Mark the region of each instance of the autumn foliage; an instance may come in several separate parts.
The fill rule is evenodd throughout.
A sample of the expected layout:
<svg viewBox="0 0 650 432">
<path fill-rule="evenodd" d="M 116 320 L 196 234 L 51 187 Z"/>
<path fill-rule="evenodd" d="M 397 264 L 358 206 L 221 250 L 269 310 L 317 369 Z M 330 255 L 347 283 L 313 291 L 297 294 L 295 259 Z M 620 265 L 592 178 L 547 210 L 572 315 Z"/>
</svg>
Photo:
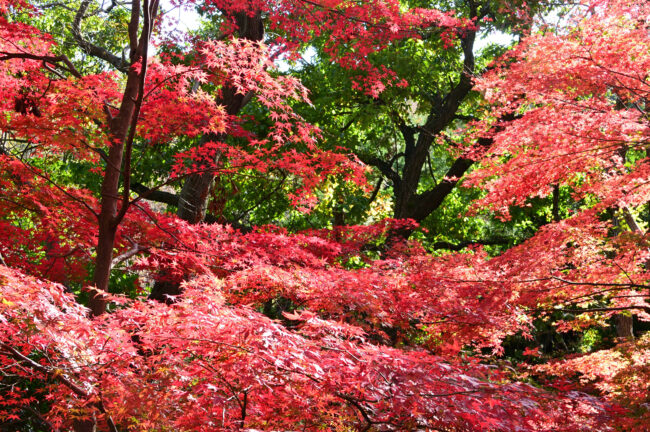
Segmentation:
<svg viewBox="0 0 650 432">
<path fill-rule="evenodd" d="M 332 61 L 353 72 L 351 88 L 376 102 L 387 88 L 408 86 L 408 78 L 368 59 L 371 54 L 404 40 L 436 37 L 447 48 L 481 24 L 443 10 L 405 7 L 406 2 L 379 0 L 365 2 L 286 0 L 176 2 L 220 17 L 221 37 L 191 39 L 188 54 L 173 51 L 174 38 L 165 34 L 157 0 L 130 1 L 127 59 L 96 53 L 110 66 L 86 73 L 58 49 L 57 40 L 29 22 L 41 12 L 38 1 L 0 0 L 0 130 L 4 135 L 0 161 L 0 423 L 53 430 L 148 430 L 571 431 L 646 430 L 649 418 L 650 343 L 647 334 L 623 335 L 606 349 L 552 359 L 534 341 L 539 325 L 570 334 L 605 328 L 625 317 L 635 323 L 650 322 L 648 233 L 637 220 L 649 201 L 650 5 L 637 0 L 597 0 L 566 15 L 567 25 L 555 29 L 528 22 L 530 31 L 474 81 L 481 116 L 453 132 L 465 138 L 453 151 L 475 159 L 476 167 L 461 183 L 484 191 L 468 214 L 510 219 L 514 209 L 563 190 L 572 207 L 514 246 L 497 254 L 476 245 L 459 252 L 431 252 L 427 243 L 407 238 L 419 227 L 414 221 L 387 219 L 371 224 L 293 231 L 277 226 L 260 226 L 244 232 L 228 225 L 184 220 L 165 211 L 147 199 L 193 175 L 282 172 L 294 182 L 287 199 L 304 212 L 315 206 L 321 186 L 333 179 L 367 191 L 366 167 L 342 148 L 324 149 L 322 131 L 302 118 L 296 106 L 310 103 L 308 91 L 299 80 L 278 70 L 277 59 L 296 59 L 312 39 L 326 37 L 325 51 Z M 140 160 L 151 156 L 149 150 L 185 141 L 193 143 L 177 151 L 161 184 L 136 195 L 131 177 Z M 261 18 L 275 37 L 267 43 L 238 36 L 239 25 Z M 146 300 L 153 282 L 178 285 L 178 293 L 161 301 Z M 242 114 L 226 102 L 254 99 L 263 121 Z M 521 342 L 518 365 L 502 358 Z M 64 163 L 71 160 L 81 169 L 72 174 Z M 127 274 L 126 289 L 115 280 Z M 156 56 L 147 50 L 160 41 Z"/>
</svg>

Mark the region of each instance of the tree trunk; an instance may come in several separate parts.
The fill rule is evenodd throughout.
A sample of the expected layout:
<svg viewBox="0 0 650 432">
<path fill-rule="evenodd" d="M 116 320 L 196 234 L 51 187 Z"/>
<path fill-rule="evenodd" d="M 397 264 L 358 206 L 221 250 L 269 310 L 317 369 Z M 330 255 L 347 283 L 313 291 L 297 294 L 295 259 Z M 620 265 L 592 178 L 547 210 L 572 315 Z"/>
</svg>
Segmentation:
<svg viewBox="0 0 650 432">
<path fill-rule="evenodd" d="M 116 218 L 118 210 L 120 178 L 126 138 L 135 108 L 135 102 L 138 92 L 138 75 L 135 71 L 131 70 L 128 75 L 126 87 L 118 116 L 112 120 L 110 136 L 112 140 L 101 188 L 101 206 L 98 221 L 99 228 L 93 283 L 98 290 L 107 291 L 109 283 L 113 253 L 113 249 L 117 232 Z M 93 317 L 102 314 L 105 310 L 107 302 L 99 291 L 92 291 L 89 304 Z"/>
<path fill-rule="evenodd" d="M 634 329 L 633 324 L 634 320 L 633 315 L 630 315 L 621 313 L 614 316 L 614 324 L 617 337 L 621 338 L 630 339 L 634 339 Z M 627 207 L 624 207 L 620 209 L 630 231 L 644 235 L 643 230 L 640 228 L 635 219 Z M 622 231 L 620 223 L 616 215 L 613 217 L 614 235 L 620 235 Z"/>
<path fill-rule="evenodd" d="M 118 114 L 114 117 L 107 113 L 109 127 L 110 147 L 101 189 L 101 205 L 98 217 L 98 238 L 93 279 L 95 290 L 92 290 L 89 302 L 92 316 L 97 316 L 105 312 L 107 303 L 102 292 L 108 291 L 113 255 L 113 249 L 119 224 L 127 209 L 128 203 L 128 183 L 125 183 L 124 200 L 120 198 L 119 192 L 122 169 L 124 169 L 125 182 L 129 181 L 131 145 L 134 138 L 136 124 L 143 97 L 148 47 L 152 26 L 158 11 L 158 0 L 143 0 L 144 22 L 139 35 L 138 30 L 140 26 L 140 0 L 132 0 L 131 9 L 131 18 L 128 26 L 130 46 L 130 67 L 140 61 L 143 65 L 139 73 L 132 66 L 128 70 L 126 84 Z M 122 207 L 118 210 L 118 204 L 122 200 Z"/>
<path fill-rule="evenodd" d="M 96 426 L 97 426 L 96 422 L 93 418 L 93 420 L 75 420 L 73 423 L 73 430 L 76 432 L 96 432 L 97 428 Z"/>
<path fill-rule="evenodd" d="M 423 168 L 435 138 L 452 122 L 462 103 L 473 88 L 472 77 L 475 65 L 473 50 L 476 32 L 471 29 L 460 39 L 464 55 L 463 68 L 458 82 L 445 97 L 433 106 L 424 125 L 418 128 L 418 137 L 416 143 L 409 143 L 413 138 L 413 129 L 408 127 L 401 127 L 406 143 L 404 167 L 399 185 L 394 185 L 394 219 L 413 219 L 419 223 L 440 206 L 445 197 L 452 191 L 458 181 L 457 178 L 463 175 L 472 164 L 472 160 L 461 157 L 454 162 L 443 180 L 432 189 L 419 195 L 417 191 L 421 179 Z M 400 230 L 394 234 L 407 239 L 410 235 L 412 230 Z M 475 9 L 472 16 L 477 16 Z"/>
<path fill-rule="evenodd" d="M 214 186 L 215 173 L 211 172 L 190 174 L 186 179 L 180 194 L 177 216 L 182 219 L 192 224 L 196 224 L 205 220 L 208 199 Z M 260 12 L 252 16 L 242 13 L 235 16 L 238 27 L 239 38 L 255 41 L 262 41 L 264 34 L 263 22 Z M 247 98 L 233 87 L 227 87 L 222 90 L 222 96 L 218 102 L 225 107 L 226 113 L 231 116 L 237 115 L 245 104 Z M 199 145 L 225 138 L 221 135 L 208 134 L 201 138 Z M 215 163 L 217 163 L 220 156 L 218 154 Z"/>
<path fill-rule="evenodd" d="M 617 337 L 621 338 L 630 339 L 634 339 L 633 324 L 633 316 L 625 314 L 615 314 L 615 328 Z"/>
<path fill-rule="evenodd" d="M 204 221 L 206 215 L 208 200 L 215 183 L 215 174 L 212 172 L 206 172 L 189 175 L 186 179 L 180 194 L 178 204 L 177 216 L 191 224 L 197 224 Z M 201 144 L 210 141 L 210 136 L 204 136 L 201 140 Z M 214 162 L 218 163 L 220 155 L 217 155 Z"/>
<path fill-rule="evenodd" d="M 178 204 L 177 216 L 191 224 L 197 224 L 205 220 L 209 198 L 215 185 L 216 174 L 212 172 L 202 172 L 187 176 L 179 197 Z M 263 21 L 260 12 L 252 16 L 245 14 L 237 14 L 235 17 L 238 27 L 239 38 L 255 41 L 262 41 L 264 34 Z M 222 90 L 222 96 L 218 102 L 224 106 L 227 114 L 233 116 L 238 114 L 247 101 L 247 96 L 239 93 L 232 87 L 227 87 Z M 179 295 L 181 291 L 178 283 L 160 280 L 156 280 L 148 298 L 155 300 L 168 303 L 172 301 L 170 297 Z M 213 134 L 208 134 L 201 137 L 199 146 L 211 141 L 217 141 L 225 137 Z M 218 163 L 221 155 L 217 155 L 214 163 Z"/>
</svg>

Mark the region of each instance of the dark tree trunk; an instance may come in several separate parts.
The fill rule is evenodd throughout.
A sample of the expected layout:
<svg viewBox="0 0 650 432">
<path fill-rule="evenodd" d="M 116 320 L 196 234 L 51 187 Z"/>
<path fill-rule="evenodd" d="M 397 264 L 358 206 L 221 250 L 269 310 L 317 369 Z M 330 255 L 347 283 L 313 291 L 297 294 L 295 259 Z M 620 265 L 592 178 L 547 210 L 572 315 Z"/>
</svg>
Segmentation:
<svg viewBox="0 0 650 432">
<path fill-rule="evenodd" d="M 75 420 L 73 423 L 73 430 L 76 432 L 96 432 L 97 428 L 97 425 L 95 420 Z"/>
<path fill-rule="evenodd" d="M 633 322 L 633 316 L 625 314 L 615 314 L 615 328 L 617 337 L 621 338 L 630 339 L 634 339 Z"/>
<path fill-rule="evenodd" d="M 202 222 L 205 218 L 208 200 L 214 186 L 215 172 L 210 172 L 192 174 L 187 177 L 180 194 L 177 215 L 182 219 L 192 224 Z M 264 34 L 263 21 L 260 13 L 253 16 L 238 13 L 235 17 L 238 27 L 239 38 L 255 41 L 262 41 Z M 238 114 L 248 100 L 247 96 L 240 93 L 233 87 L 227 87 L 222 90 L 222 97 L 217 102 L 224 106 L 227 114 L 233 116 Z M 225 138 L 222 136 L 208 133 L 201 138 L 199 145 Z M 214 162 L 218 164 L 219 154 Z"/>
<path fill-rule="evenodd" d="M 614 325 L 616 334 L 618 338 L 633 339 L 634 337 L 634 317 L 631 315 L 621 313 L 614 315 Z M 632 215 L 627 207 L 620 208 L 620 210 L 625 221 L 632 232 L 643 234 L 643 232 Z M 612 208 L 610 211 L 614 212 L 612 221 L 613 229 L 611 234 L 615 236 L 620 235 L 623 231 L 619 218 L 616 214 L 616 209 Z M 648 261 L 646 264 L 646 269 L 648 266 Z"/>
<path fill-rule="evenodd" d="M 179 197 L 177 216 L 191 224 L 197 224 L 204 221 L 206 215 L 208 200 L 214 185 L 216 175 L 212 172 L 207 172 L 189 175 L 186 179 Z M 209 139 L 201 139 L 202 143 L 209 141 Z M 218 158 L 213 162 L 218 163 Z"/>
<path fill-rule="evenodd" d="M 447 95 L 436 103 L 431 110 L 424 125 L 420 127 L 414 127 L 401 124 L 400 129 L 405 140 L 404 166 L 400 177 L 396 172 L 394 176 L 400 181 L 392 180 L 394 192 L 394 208 L 393 217 L 397 219 L 414 219 L 417 223 L 423 220 L 442 204 L 443 200 L 453 189 L 458 181 L 451 178 L 460 178 L 474 162 L 470 159 L 460 157 L 454 162 L 445 176 L 434 188 L 420 194 L 416 193 L 421 179 L 423 169 L 435 138 L 453 121 L 461 104 L 473 87 L 472 79 L 475 63 L 473 52 L 475 37 L 475 31 L 470 30 L 461 39 L 464 56 L 463 70 L 458 82 Z M 408 229 L 400 229 L 391 234 L 396 237 L 408 238 L 412 231 Z M 417 132 L 417 140 L 413 139 Z"/>
</svg>

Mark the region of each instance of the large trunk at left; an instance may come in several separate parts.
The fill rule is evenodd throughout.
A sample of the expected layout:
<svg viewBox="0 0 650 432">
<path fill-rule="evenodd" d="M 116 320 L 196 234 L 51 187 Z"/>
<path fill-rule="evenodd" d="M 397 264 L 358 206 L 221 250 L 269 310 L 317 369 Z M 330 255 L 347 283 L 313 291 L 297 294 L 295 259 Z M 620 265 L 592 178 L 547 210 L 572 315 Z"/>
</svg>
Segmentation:
<svg viewBox="0 0 650 432">
<path fill-rule="evenodd" d="M 126 82 L 119 110 L 115 117 L 107 112 L 110 144 L 101 190 L 101 205 L 98 217 L 98 238 L 93 282 L 95 289 L 91 291 L 89 306 L 94 317 L 105 312 L 107 303 L 103 293 L 108 290 L 113 257 L 113 250 L 120 222 L 128 207 L 130 164 L 131 151 L 139 112 L 143 99 L 148 47 L 152 26 L 158 11 L 158 0 L 143 0 L 142 9 L 140 0 L 131 0 L 131 16 L 128 27 L 130 50 L 130 59 Z M 121 176 L 125 179 L 124 189 L 120 197 Z M 139 62 L 143 63 L 140 69 L 132 67 Z M 141 10 L 144 20 L 141 27 L 140 22 Z"/>
<path fill-rule="evenodd" d="M 113 255 L 113 251 L 118 225 L 116 219 L 118 210 L 121 170 L 124 153 L 124 147 L 128 131 L 133 117 L 138 90 L 138 74 L 131 70 L 128 75 L 127 84 L 123 97 L 119 115 L 112 120 L 110 135 L 112 140 L 101 189 L 101 206 L 98 218 L 98 241 L 96 249 L 96 256 L 93 283 L 96 289 L 102 291 L 108 291 Z M 89 304 L 93 317 L 102 314 L 106 308 L 106 301 L 100 291 L 92 291 Z"/>
</svg>

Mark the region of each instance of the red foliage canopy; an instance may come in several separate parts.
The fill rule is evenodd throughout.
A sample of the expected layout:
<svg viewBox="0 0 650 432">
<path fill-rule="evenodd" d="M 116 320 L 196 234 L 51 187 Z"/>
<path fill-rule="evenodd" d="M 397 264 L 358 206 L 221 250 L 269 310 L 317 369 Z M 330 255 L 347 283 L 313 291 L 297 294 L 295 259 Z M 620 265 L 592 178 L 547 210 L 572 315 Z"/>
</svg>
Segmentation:
<svg viewBox="0 0 650 432">
<path fill-rule="evenodd" d="M 531 35 L 480 83 L 498 119 L 505 113 L 520 115 L 496 133 L 490 155 L 467 184 L 484 186 L 489 193 L 479 204 L 506 214 L 509 206 L 549 192 L 549 184 L 572 185 L 577 198 L 589 197 L 594 203 L 571 218 L 545 226 L 533 238 L 493 259 L 479 250 L 441 256 L 428 255 L 418 243 L 397 243 L 379 260 L 366 260 L 359 270 L 345 264 L 375 238 L 388 236 L 409 221 L 389 221 L 376 226 L 288 234 L 271 227 L 244 234 L 220 225 L 190 225 L 172 216 L 158 214 L 129 192 L 129 161 L 134 137 L 154 143 L 184 136 L 225 132 L 249 138 L 246 150 L 211 141 L 180 156 L 173 177 L 216 168 L 215 153 L 227 154 L 233 168 L 283 169 L 303 178 L 307 196 L 327 175 L 344 173 L 361 183 L 363 170 L 346 156 L 317 149 L 318 131 L 294 113 L 288 100 L 308 101 L 305 90 L 297 81 L 271 73 L 270 49 L 261 44 L 233 39 L 200 43 L 200 61 L 185 67 L 145 55 L 152 23 L 145 23 L 125 80 L 110 71 L 82 77 L 68 58 L 51 54 L 54 41 L 31 26 L 8 19 L 8 11 L 30 6 L 22 0 L 0 1 L 0 128 L 11 134 L 12 154 L 0 155 L 0 251 L 4 265 L 0 265 L 0 418 L 7 422 L 44 394 L 48 404 L 44 420 L 54 429 L 72 427 L 76 420 L 94 418 L 101 429 L 174 430 L 344 429 L 373 430 L 612 430 L 620 422 L 616 401 L 639 408 L 645 402 L 636 381 L 624 380 L 626 371 L 647 368 L 646 342 L 618 347 L 633 358 L 613 375 L 589 370 L 610 402 L 575 391 L 546 391 L 518 381 L 511 371 L 480 363 L 483 347 L 498 352 L 504 336 L 529 332 L 533 315 L 560 308 L 614 314 L 626 309 L 647 320 L 647 235 L 639 230 L 616 236 L 598 214 L 615 207 L 633 216 L 630 209 L 647 202 L 648 76 L 648 31 L 646 3 L 624 0 L 596 1 L 569 32 Z M 207 1 L 207 7 L 238 14 L 262 14 L 286 36 L 270 48 L 273 52 L 291 52 L 314 35 L 328 33 L 331 58 L 360 72 L 359 88 L 374 96 L 399 79 L 391 72 L 366 62 L 367 53 L 434 26 L 444 39 L 471 25 L 435 10 L 401 10 L 398 1 L 253 1 Z M 183 294 L 171 305 L 94 292 L 112 305 L 109 313 L 91 319 L 63 285 L 85 280 L 87 266 L 100 263 L 100 239 L 109 239 L 108 266 L 185 281 Z M 253 137 L 210 96 L 194 87 L 194 82 L 256 94 L 273 124 L 266 138 Z M 111 169 L 118 179 L 96 199 L 88 190 L 62 185 L 45 168 L 63 155 L 83 160 L 106 180 Z M 273 320 L 258 311 L 281 298 L 290 304 Z M 587 358 L 562 364 L 580 372 L 597 367 Z M 578 318 L 559 327 L 572 328 L 589 320 Z M 155 17 L 155 6 L 145 0 L 143 10 Z M 547 60 L 551 51 L 560 61 Z"/>
</svg>

